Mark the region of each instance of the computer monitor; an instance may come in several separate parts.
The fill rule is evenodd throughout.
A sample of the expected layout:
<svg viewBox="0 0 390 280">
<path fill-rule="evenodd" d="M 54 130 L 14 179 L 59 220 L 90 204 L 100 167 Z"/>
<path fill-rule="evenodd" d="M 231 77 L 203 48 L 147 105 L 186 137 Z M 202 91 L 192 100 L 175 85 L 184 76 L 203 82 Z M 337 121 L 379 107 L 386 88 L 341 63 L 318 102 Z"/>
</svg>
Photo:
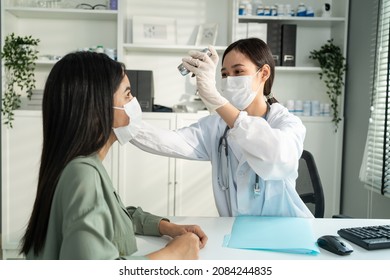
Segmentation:
<svg viewBox="0 0 390 280">
<path fill-rule="evenodd" d="M 153 112 L 154 97 L 154 93 L 153 72 L 150 70 L 133 70 L 127 69 L 125 71 L 130 81 L 131 87 L 132 95 L 136 97 L 140 105 L 143 112 Z"/>
</svg>

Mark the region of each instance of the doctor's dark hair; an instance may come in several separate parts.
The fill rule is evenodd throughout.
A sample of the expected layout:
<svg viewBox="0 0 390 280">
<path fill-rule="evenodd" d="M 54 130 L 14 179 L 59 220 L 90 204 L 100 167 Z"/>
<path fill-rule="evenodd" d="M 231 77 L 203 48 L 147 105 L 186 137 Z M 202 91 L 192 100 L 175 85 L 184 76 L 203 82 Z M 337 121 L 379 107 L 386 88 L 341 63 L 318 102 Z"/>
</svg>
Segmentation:
<svg viewBox="0 0 390 280">
<path fill-rule="evenodd" d="M 37 193 L 31 217 L 25 234 L 22 241 L 21 253 L 27 254 L 32 248 L 35 255 L 44 247 L 46 237 L 51 206 L 55 190 L 62 171 L 69 162 L 79 156 L 87 156 L 99 151 L 105 144 L 111 135 L 113 122 L 113 95 L 119 87 L 124 75 L 124 65 L 111 59 L 107 55 L 89 52 L 76 52 L 68 54 L 55 64 L 48 77 L 45 85 L 42 105 L 43 127 L 43 146 L 39 173 Z"/>
<path fill-rule="evenodd" d="M 266 82 L 264 88 L 264 95 L 267 99 L 268 103 L 270 104 L 278 102 L 272 95 L 272 88 L 275 72 L 275 63 L 270 49 L 266 43 L 262 40 L 258 38 L 244 38 L 236 41 L 229 45 L 225 51 L 222 57 L 222 63 L 223 63 L 225 56 L 230 52 L 234 50 L 239 52 L 243 54 L 255 64 L 259 69 L 267 63 L 270 67 L 270 76 Z"/>
</svg>

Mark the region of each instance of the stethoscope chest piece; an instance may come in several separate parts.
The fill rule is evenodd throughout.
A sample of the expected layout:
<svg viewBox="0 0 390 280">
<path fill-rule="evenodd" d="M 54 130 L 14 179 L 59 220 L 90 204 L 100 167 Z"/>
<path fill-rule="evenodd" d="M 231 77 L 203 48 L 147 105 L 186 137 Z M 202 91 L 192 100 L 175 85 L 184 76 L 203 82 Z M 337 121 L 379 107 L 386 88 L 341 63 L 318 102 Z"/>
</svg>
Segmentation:
<svg viewBox="0 0 390 280">
<path fill-rule="evenodd" d="M 259 177 L 256 173 L 256 181 L 254 187 L 254 194 L 255 196 L 259 196 L 261 191 L 260 189 L 259 182 Z"/>
</svg>

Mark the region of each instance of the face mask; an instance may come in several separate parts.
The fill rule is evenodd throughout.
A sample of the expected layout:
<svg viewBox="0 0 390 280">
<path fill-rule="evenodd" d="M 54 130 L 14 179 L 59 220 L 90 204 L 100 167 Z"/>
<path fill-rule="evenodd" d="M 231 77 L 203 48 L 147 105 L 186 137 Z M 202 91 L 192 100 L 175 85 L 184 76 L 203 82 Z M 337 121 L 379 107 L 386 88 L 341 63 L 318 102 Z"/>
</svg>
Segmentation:
<svg viewBox="0 0 390 280">
<path fill-rule="evenodd" d="M 127 115 L 130 119 L 130 123 L 126 126 L 115 128 L 113 130 L 120 144 L 123 145 L 128 142 L 135 137 L 138 133 L 141 127 L 142 121 L 142 110 L 135 96 L 131 101 L 126 104 L 122 107 L 113 107 L 114 109 L 123 110 L 125 111 Z"/>
<path fill-rule="evenodd" d="M 243 110 L 249 106 L 255 98 L 257 94 L 257 91 L 259 88 L 255 91 L 252 90 L 253 77 L 260 71 L 259 69 L 253 76 L 229 76 L 226 78 L 222 79 L 221 89 L 222 91 L 222 95 L 234 106 L 239 110 Z"/>
</svg>

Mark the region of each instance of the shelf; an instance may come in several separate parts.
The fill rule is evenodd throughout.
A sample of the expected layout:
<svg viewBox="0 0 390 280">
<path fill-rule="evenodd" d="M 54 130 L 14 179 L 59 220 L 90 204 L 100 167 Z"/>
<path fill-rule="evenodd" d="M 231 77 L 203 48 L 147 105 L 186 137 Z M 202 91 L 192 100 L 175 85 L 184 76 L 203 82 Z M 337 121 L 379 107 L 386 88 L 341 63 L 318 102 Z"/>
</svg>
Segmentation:
<svg viewBox="0 0 390 280">
<path fill-rule="evenodd" d="M 298 66 L 294 67 L 276 66 L 275 69 L 278 72 L 306 72 L 311 73 L 311 72 L 315 73 L 319 73 L 321 70 L 321 68 L 319 67 L 302 67 Z"/>
<path fill-rule="evenodd" d="M 136 52 L 155 52 L 170 53 L 174 53 L 187 52 L 191 50 L 204 48 L 206 46 L 182 45 L 159 45 L 137 44 L 124 44 L 123 46 L 126 51 L 131 52 L 129 51 Z M 308 73 L 312 72 L 317 73 L 321 71 L 320 67 L 309 67 L 305 66 L 301 67 L 300 66 L 294 67 L 288 67 L 278 66 L 274 69 L 279 72 L 308 72 Z M 218 53 L 224 52 L 227 46 L 214 46 Z"/>
<path fill-rule="evenodd" d="M 332 121 L 332 117 L 318 116 L 298 116 L 302 121 L 304 123 L 331 123 Z"/>
<path fill-rule="evenodd" d="M 36 66 L 44 66 L 46 65 L 51 66 L 55 64 L 55 63 L 59 61 L 57 60 L 38 60 L 34 63 L 36 63 Z"/>
<path fill-rule="evenodd" d="M 19 18 L 45 19 L 61 19 L 74 20 L 78 19 L 85 20 L 116 20 L 118 15 L 118 11 L 114 10 L 95 10 L 73 9 L 64 9 L 34 8 L 6 8 L 5 11 L 10 13 Z"/>
<path fill-rule="evenodd" d="M 336 23 L 344 23 L 346 18 L 340 17 L 328 17 L 330 18 L 322 17 L 299 17 L 277 16 L 238 16 L 239 22 L 263 22 L 280 21 L 284 23 L 295 24 L 305 26 L 330 26 Z"/>
<path fill-rule="evenodd" d="M 187 52 L 191 50 L 200 49 L 207 47 L 207 46 L 184 45 L 159 45 L 137 44 L 124 44 L 123 46 L 126 51 L 145 52 L 157 52 L 170 53 Z M 218 53 L 219 52 L 223 52 L 226 48 L 226 46 L 214 46 Z"/>
</svg>

